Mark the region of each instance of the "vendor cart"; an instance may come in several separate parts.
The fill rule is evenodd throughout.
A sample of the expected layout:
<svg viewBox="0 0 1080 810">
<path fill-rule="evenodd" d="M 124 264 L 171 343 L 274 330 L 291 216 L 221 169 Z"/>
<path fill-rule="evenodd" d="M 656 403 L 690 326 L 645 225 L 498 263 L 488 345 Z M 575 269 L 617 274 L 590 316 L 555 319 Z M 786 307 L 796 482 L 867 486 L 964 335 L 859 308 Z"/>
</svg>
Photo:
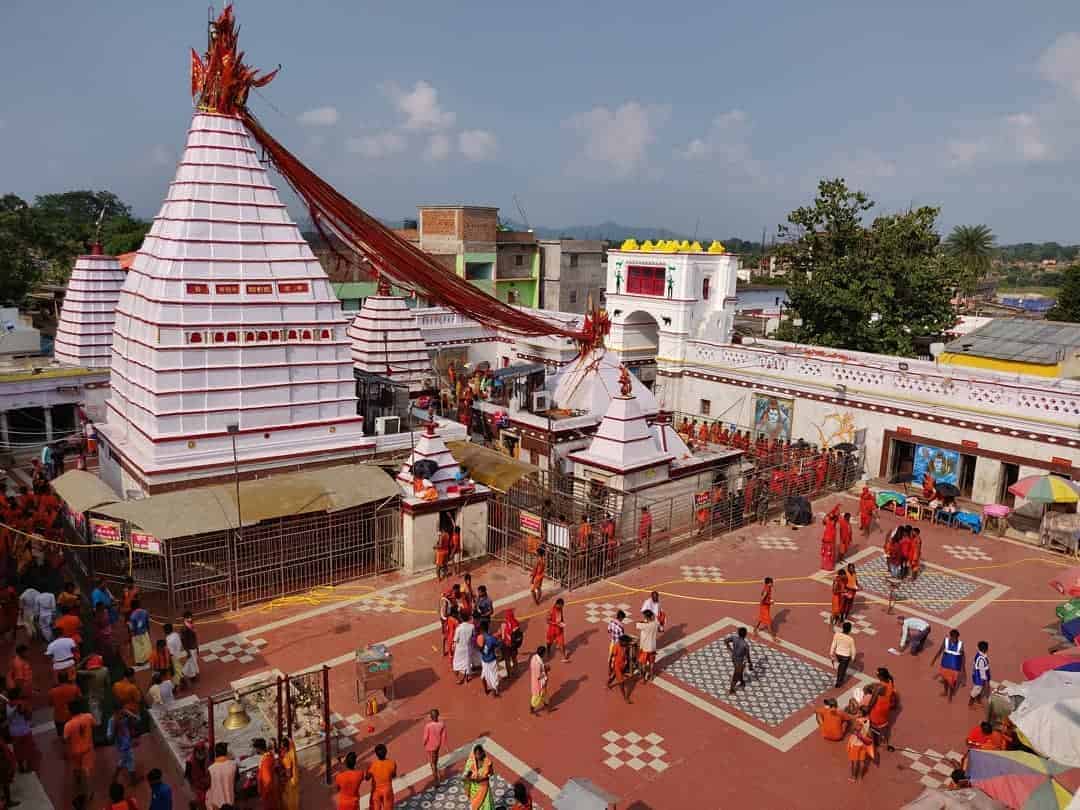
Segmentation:
<svg viewBox="0 0 1080 810">
<path fill-rule="evenodd" d="M 357 700 L 367 714 L 368 698 L 372 693 L 381 691 L 388 701 L 395 699 L 392 657 L 389 649 L 383 645 L 375 644 L 356 651 L 356 678 Z"/>
</svg>

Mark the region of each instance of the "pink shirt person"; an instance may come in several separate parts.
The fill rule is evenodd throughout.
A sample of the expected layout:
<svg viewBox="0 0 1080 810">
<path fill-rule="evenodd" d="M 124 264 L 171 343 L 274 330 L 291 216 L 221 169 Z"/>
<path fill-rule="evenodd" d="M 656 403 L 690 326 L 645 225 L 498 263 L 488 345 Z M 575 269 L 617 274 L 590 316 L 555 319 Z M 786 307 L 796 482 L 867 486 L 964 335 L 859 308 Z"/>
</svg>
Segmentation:
<svg viewBox="0 0 1080 810">
<path fill-rule="evenodd" d="M 431 720 L 424 726 L 423 733 L 423 742 L 425 750 L 429 753 L 437 751 L 447 743 L 447 734 L 445 722 L 438 720 Z"/>
</svg>

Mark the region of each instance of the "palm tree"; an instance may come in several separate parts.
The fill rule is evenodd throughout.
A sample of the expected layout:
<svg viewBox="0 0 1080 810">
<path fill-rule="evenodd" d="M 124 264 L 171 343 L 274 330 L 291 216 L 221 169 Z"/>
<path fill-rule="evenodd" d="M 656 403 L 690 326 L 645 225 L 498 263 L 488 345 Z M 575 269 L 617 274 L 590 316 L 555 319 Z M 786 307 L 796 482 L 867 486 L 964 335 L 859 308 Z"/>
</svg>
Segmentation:
<svg viewBox="0 0 1080 810">
<path fill-rule="evenodd" d="M 995 237 L 990 228 L 984 225 L 961 225 L 954 228 L 945 241 L 945 248 L 948 254 L 958 262 L 960 269 L 960 288 L 966 294 L 970 294 L 974 291 L 979 280 L 989 273 L 992 257 L 995 247 Z"/>
</svg>

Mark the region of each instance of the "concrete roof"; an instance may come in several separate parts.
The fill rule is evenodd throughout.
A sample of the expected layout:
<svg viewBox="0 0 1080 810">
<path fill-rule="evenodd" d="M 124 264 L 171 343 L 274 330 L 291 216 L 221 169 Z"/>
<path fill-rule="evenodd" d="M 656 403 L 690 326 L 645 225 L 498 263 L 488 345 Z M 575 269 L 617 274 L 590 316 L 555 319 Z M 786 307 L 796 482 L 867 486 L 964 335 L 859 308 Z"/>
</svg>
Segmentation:
<svg viewBox="0 0 1080 810">
<path fill-rule="evenodd" d="M 1049 365 L 1053 365 L 1069 358 L 1073 351 L 1080 351 L 1080 324 L 1009 318 L 997 318 L 967 334 L 948 343 L 945 348 L 946 353 L 965 354 L 1010 361 Z"/>
</svg>

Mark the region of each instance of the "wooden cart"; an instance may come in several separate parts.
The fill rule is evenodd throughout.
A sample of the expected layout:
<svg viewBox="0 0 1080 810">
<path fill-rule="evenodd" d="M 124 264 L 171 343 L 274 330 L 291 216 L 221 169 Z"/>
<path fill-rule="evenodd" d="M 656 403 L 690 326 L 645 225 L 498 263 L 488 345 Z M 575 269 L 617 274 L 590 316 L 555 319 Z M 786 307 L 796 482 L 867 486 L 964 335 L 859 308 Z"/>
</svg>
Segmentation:
<svg viewBox="0 0 1080 810">
<path fill-rule="evenodd" d="M 388 649 L 380 644 L 356 650 L 356 681 L 357 699 L 367 715 L 367 700 L 372 693 L 381 691 L 388 701 L 395 699 L 392 657 Z"/>
</svg>

